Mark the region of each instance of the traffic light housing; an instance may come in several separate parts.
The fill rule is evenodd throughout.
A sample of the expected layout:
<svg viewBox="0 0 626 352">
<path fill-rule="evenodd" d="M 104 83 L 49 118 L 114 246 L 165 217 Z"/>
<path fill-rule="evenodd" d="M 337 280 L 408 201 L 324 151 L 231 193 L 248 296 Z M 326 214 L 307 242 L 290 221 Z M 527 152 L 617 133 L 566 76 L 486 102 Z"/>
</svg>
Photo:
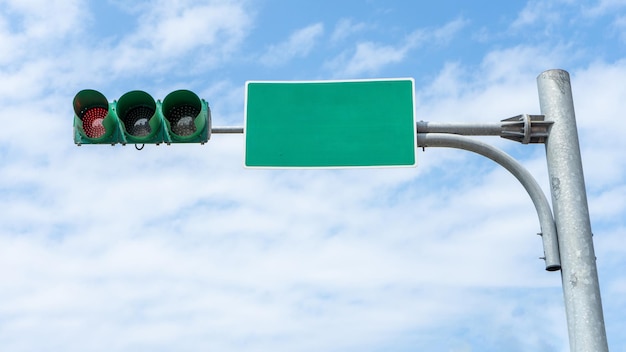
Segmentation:
<svg viewBox="0 0 626 352">
<path fill-rule="evenodd" d="M 211 115 L 208 103 L 189 90 L 176 90 L 167 95 L 162 102 L 154 99 L 151 95 L 143 91 L 136 90 L 125 93 L 116 101 L 109 103 L 104 95 L 96 90 L 86 89 L 77 93 L 73 100 L 74 114 L 74 141 L 76 145 L 89 144 L 137 144 L 206 143 L 210 137 L 211 127 Z"/>
</svg>

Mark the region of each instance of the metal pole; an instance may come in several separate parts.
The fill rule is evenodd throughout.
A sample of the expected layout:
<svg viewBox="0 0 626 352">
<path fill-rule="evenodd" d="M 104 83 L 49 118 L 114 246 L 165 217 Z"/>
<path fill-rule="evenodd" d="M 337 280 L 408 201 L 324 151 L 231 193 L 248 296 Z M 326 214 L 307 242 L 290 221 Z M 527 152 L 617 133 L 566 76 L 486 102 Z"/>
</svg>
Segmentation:
<svg viewBox="0 0 626 352">
<path fill-rule="evenodd" d="M 547 121 L 553 122 L 546 144 L 546 151 L 554 214 L 557 229 L 560 253 L 562 282 L 569 336 L 570 350 L 576 352 L 599 352 L 608 351 L 608 345 L 606 336 L 594 250 L 583 173 L 569 74 L 562 70 L 548 70 L 538 76 L 537 81 L 541 111 Z"/>
</svg>

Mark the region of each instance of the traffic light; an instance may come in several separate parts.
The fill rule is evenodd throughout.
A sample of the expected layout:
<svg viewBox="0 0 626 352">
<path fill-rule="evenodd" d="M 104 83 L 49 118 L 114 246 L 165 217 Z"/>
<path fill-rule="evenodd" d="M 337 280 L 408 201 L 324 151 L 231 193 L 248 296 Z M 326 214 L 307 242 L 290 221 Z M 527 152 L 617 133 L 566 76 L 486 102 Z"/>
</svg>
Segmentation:
<svg viewBox="0 0 626 352">
<path fill-rule="evenodd" d="M 168 94 L 164 99 L 161 105 L 161 110 L 165 119 L 166 129 L 168 136 L 173 143 L 205 143 L 208 139 L 210 135 L 210 111 L 208 104 L 198 98 L 193 92 L 186 90 L 178 90 Z"/>
<path fill-rule="evenodd" d="M 211 121 L 210 109 L 207 102 L 188 90 L 177 90 L 169 94 L 161 101 L 156 101 L 148 93 L 138 90 L 131 91 L 124 94 L 116 101 L 109 103 L 104 95 L 96 90 L 86 89 L 77 93 L 73 100 L 74 114 L 74 141 L 76 145 L 89 144 L 135 144 L 206 143 L 210 137 Z"/>
</svg>

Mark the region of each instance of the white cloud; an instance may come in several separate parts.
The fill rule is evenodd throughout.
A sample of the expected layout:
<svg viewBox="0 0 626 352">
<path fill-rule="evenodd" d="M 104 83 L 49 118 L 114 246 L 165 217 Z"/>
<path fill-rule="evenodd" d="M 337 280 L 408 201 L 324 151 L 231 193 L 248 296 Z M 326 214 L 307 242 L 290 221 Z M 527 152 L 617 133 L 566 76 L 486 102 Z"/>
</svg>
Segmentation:
<svg viewBox="0 0 626 352">
<path fill-rule="evenodd" d="M 619 16 L 613 22 L 613 26 L 615 31 L 616 30 L 622 42 L 626 42 L 626 16 Z"/>
<path fill-rule="evenodd" d="M 623 7 L 626 7 L 626 1 L 622 0 L 598 0 L 593 6 L 589 7 L 586 6 L 582 15 L 595 17 L 599 16 L 603 16 L 609 14 L 615 14 L 615 10 L 616 11 Z"/>
<path fill-rule="evenodd" d="M 381 68 L 389 64 L 401 62 L 404 58 L 409 48 L 408 46 L 396 47 L 385 45 L 379 45 L 369 42 L 365 42 L 363 43 L 357 43 L 353 56 L 345 64 L 343 75 L 350 76 L 356 76 L 365 72 L 375 72 Z M 339 60 L 343 62 L 343 58 Z"/>
<path fill-rule="evenodd" d="M 440 45 L 444 44 L 453 38 L 464 28 L 469 24 L 469 21 L 463 18 L 459 18 L 445 24 L 442 27 L 436 28 L 430 33 L 427 32 L 429 36 L 431 36 L 435 43 Z"/>
<path fill-rule="evenodd" d="M 108 49 L 111 53 L 106 57 L 114 63 L 115 70 L 119 72 L 140 72 L 169 67 L 172 61 L 181 59 L 204 60 L 193 64 L 205 67 L 213 67 L 218 63 L 226 59 L 237 49 L 247 34 L 251 23 L 250 14 L 245 11 L 242 3 L 236 2 L 214 1 L 206 3 L 169 2 L 165 1 L 156 6 L 151 5 L 132 10 L 140 13 L 139 26 L 136 32 L 122 38 L 118 47 Z"/>
<path fill-rule="evenodd" d="M 556 26 L 565 19 L 565 12 L 561 10 L 577 3 L 575 0 L 561 0 L 545 1 L 529 0 L 520 13 L 518 13 L 517 18 L 512 22 L 511 27 L 516 30 L 527 31 L 529 26 L 538 25 L 546 31 L 551 31 L 552 27 Z"/>
<path fill-rule="evenodd" d="M 437 28 L 424 30 L 420 29 L 412 32 L 400 43 L 395 45 L 386 44 L 369 41 L 360 41 L 356 43 L 354 49 L 346 50 L 333 59 L 326 62 L 327 69 L 334 71 L 334 76 L 345 77 L 356 77 L 360 75 L 375 73 L 387 66 L 392 64 L 396 64 L 404 61 L 408 53 L 415 48 L 425 45 L 431 45 L 433 46 L 445 44 L 468 23 L 463 19 L 457 19 Z"/>
<path fill-rule="evenodd" d="M 516 30 L 528 32 L 531 25 L 543 29 L 545 34 L 552 33 L 558 31 L 558 26 L 565 26 L 585 21 L 584 25 L 588 25 L 590 21 L 594 21 L 603 16 L 611 16 L 620 13 L 619 9 L 626 6 L 625 0 L 606 0 L 592 1 L 593 4 L 582 4 L 573 0 L 539 1 L 533 0 L 527 2 L 525 7 L 518 14 L 516 19 L 512 22 L 511 27 Z"/>
<path fill-rule="evenodd" d="M 603 191 L 607 187 L 614 187 L 622 182 L 626 174 L 626 159 L 613 151 L 626 149 L 626 141 L 618 135 L 626 126 L 623 117 L 622 99 L 626 94 L 626 90 L 621 83 L 626 77 L 626 62 L 620 61 L 612 64 L 597 62 L 573 74 L 573 94 L 577 119 L 577 125 L 581 131 L 582 157 L 587 166 L 585 173 L 588 180 L 588 187 L 593 190 Z"/>
<path fill-rule="evenodd" d="M 291 34 L 287 40 L 281 43 L 270 46 L 264 54 L 260 57 L 260 61 L 264 64 L 270 66 L 275 66 L 283 64 L 295 58 L 307 56 L 315 46 L 317 41 L 324 32 L 324 25 L 321 23 L 316 23 L 300 29 Z"/>
<path fill-rule="evenodd" d="M 358 23 L 354 23 L 353 19 L 346 18 L 342 18 L 344 19 L 339 20 L 336 25 L 334 30 L 331 36 L 331 42 L 338 42 L 344 40 L 354 34 L 362 31 L 367 28 L 367 24 L 362 22 Z"/>
<path fill-rule="evenodd" d="M 62 38 L 72 35 L 81 28 L 82 13 L 80 3 L 74 0 L 57 0 L 45 1 L 37 0 L 15 1 L 11 0 L 0 4 L 0 29 L 0 64 L 8 64 L 16 60 L 17 62 L 32 58 L 37 58 L 43 50 L 48 50 L 55 47 L 51 44 Z"/>
<path fill-rule="evenodd" d="M 24 33 L 27 38 L 32 39 L 58 38 L 73 30 L 79 23 L 81 19 L 80 14 L 81 5 L 79 1 L 75 0 L 25 0 L 23 1 L 15 0 L 4 1 L 5 12 L 9 17 L 14 27 L 19 28 L 19 31 Z"/>
<path fill-rule="evenodd" d="M 517 19 L 512 23 L 512 27 L 517 28 L 536 23 L 540 17 L 544 15 L 546 11 L 548 5 L 543 2 L 528 2 L 522 11 L 518 15 Z"/>
</svg>

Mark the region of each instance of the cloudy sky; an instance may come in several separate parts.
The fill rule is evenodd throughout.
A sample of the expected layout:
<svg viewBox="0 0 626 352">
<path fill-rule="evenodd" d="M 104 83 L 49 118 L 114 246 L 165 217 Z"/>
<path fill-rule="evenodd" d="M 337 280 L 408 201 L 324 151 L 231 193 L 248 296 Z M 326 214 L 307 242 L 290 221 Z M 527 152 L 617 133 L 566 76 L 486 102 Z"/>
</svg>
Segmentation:
<svg viewBox="0 0 626 352">
<path fill-rule="evenodd" d="M 175 89 L 190 89 L 209 102 L 215 126 L 243 126 L 245 81 L 252 80 L 316 80 L 411 77 L 415 80 L 416 119 L 437 122 L 494 122 L 523 113 L 540 114 L 535 77 L 547 69 L 563 68 L 571 75 L 609 345 L 611 351 L 626 351 L 626 140 L 622 133 L 626 128 L 626 0 L 471 1 L 343 0 L 153 0 L 0 0 L 0 315 L 0 347 L 10 351 L 568 351 L 568 338 L 559 272 L 545 272 L 538 217 L 528 195 L 514 177 L 491 161 L 465 151 L 437 148 L 417 149 L 417 168 L 303 170 L 244 169 L 244 135 L 214 135 L 206 145 L 147 145 L 139 152 L 132 146 L 74 145 L 72 137 L 72 99 L 80 89 L 97 89 L 111 101 L 128 91 L 141 88 L 159 100 Z M 518 159 L 548 192 L 544 145 L 524 145 L 495 137 L 480 137 Z"/>
</svg>

